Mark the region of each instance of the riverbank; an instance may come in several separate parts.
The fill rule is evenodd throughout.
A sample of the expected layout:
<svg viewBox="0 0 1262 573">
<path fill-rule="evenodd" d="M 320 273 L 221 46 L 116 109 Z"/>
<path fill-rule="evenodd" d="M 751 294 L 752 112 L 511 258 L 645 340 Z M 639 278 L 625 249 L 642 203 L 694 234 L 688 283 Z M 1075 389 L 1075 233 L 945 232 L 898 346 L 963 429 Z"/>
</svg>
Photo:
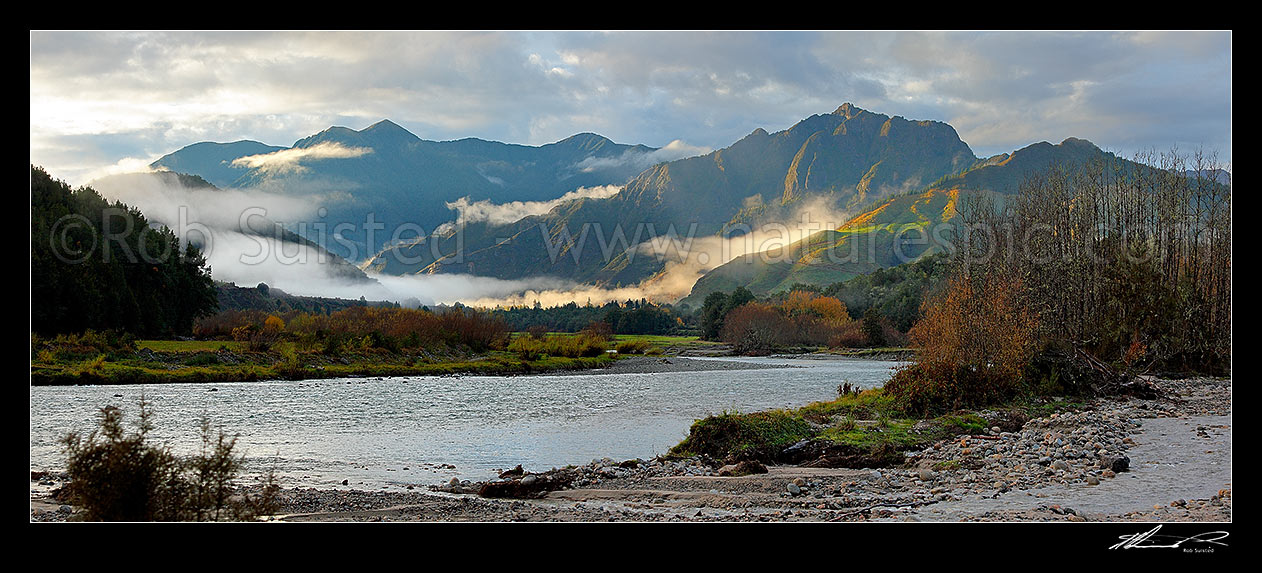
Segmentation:
<svg viewBox="0 0 1262 573">
<path fill-rule="evenodd" d="M 533 360 L 524 360 L 512 353 L 501 351 L 478 353 L 405 353 L 373 349 L 329 355 L 313 352 L 261 352 L 223 345 L 214 350 L 203 349 L 158 351 L 145 347 L 129 352 L 114 352 L 64 358 L 51 355 L 33 357 L 31 365 L 31 386 L 155 384 L 258 381 L 407 376 L 490 375 L 501 376 L 571 371 L 607 367 L 618 359 L 612 354 L 578 357 L 548 356 Z"/>
<path fill-rule="evenodd" d="M 530 362 L 505 355 L 492 355 L 462 359 L 423 361 L 356 359 L 295 368 L 281 364 L 269 364 L 264 357 L 243 358 L 242 354 L 222 351 L 215 356 L 223 362 L 209 366 L 182 363 L 188 359 L 177 355 L 158 356 L 155 352 L 137 361 L 104 362 L 92 368 L 69 365 L 32 364 L 32 386 L 79 385 L 119 385 L 248 381 L 421 376 L 503 376 L 526 375 L 641 374 L 675 372 L 792 368 L 796 366 L 783 364 L 765 364 L 735 360 L 701 359 L 680 356 L 604 355 L 596 357 L 548 357 Z"/>
<path fill-rule="evenodd" d="M 906 453 L 903 466 L 886 468 L 816 468 L 793 465 L 766 465 L 767 472 L 727 477 L 720 462 L 700 458 L 627 461 L 595 460 L 586 465 L 533 474 L 539 478 L 565 471 L 571 486 L 524 499 L 487 498 L 476 494 L 486 483 L 417 484 L 407 492 L 371 492 L 348 489 L 290 488 L 282 491 L 281 521 L 1057 521 L 1231 521 L 1231 381 L 1214 379 L 1152 380 L 1163 396 L 1154 399 L 1112 398 L 1091 401 L 1076 408 L 1030 419 L 1011 431 L 992 429 Z M 32 520 L 64 520 L 73 512 L 35 492 L 56 488 L 56 476 L 45 476 L 45 487 L 32 482 Z M 532 474 L 525 471 L 494 482 L 521 481 Z"/>
</svg>

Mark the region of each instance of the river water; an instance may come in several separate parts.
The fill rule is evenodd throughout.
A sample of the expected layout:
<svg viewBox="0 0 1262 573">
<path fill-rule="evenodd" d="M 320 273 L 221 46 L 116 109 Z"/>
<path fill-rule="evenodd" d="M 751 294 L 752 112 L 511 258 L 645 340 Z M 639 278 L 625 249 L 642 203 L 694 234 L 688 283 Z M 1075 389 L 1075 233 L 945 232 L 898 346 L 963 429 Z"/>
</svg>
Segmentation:
<svg viewBox="0 0 1262 573">
<path fill-rule="evenodd" d="M 156 429 L 151 436 L 179 453 L 194 453 L 198 441 L 197 420 L 204 416 L 231 433 L 239 433 L 238 451 L 247 455 L 247 475 L 274 467 L 284 487 L 340 487 L 344 479 L 354 488 L 390 490 L 445 482 L 451 478 L 484 479 L 520 463 L 530 472 L 587 463 L 596 458 L 646 458 L 662 454 L 685 437 L 694 420 L 727 410 L 748 411 L 797 406 L 833 398 L 843 381 L 862 388 L 881 386 L 898 362 L 851 359 L 816 360 L 761 358 L 736 358 L 723 360 L 794 366 L 790 368 L 697 371 L 643 374 L 576 374 L 560 376 L 518 376 L 410 377 L 127 386 L 31 387 L 31 470 L 59 470 L 65 465 L 58 439 L 70 431 L 85 433 L 94 429 L 98 410 L 108 404 L 123 408 L 126 422 L 135 421 L 141 394 L 151 403 Z"/>
</svg>

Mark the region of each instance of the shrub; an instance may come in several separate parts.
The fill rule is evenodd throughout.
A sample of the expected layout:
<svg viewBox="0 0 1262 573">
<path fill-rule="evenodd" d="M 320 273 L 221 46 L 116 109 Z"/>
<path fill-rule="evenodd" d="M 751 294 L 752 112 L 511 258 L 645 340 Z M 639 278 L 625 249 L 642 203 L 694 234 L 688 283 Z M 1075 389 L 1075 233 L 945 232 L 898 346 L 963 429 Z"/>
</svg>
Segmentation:
<svg viewBox="0 0 1262 573">
<path fill-rule="evenodd" d="M 643 340 L 632 340 L 618 343 L 616 347 L 615 347 L 618 354 L 644 354 L 649 348 L 649 343 Z"/>
<path fill-rule="evenodd" d="M 607 338 L 586 331 L 574 336 L 553 336 L 546 338 L 542 348 L 543 353 L 553 356 L 576 357 L 593 357 L 603 355 L 608 349 Z"/>
<path fill-rule="evenodd" d="M 867 345 L 873 347 L 884 346 L 887 342 L 885 337 L 886 329 L 883 323 L 883 318 L 879 311 L 874 307 L 870 307 L 863 315 L 862 326 Z"/>
<path fill-rule="evenodd" d="M 517 337 L 511 341 L 507 348 L 507 350 L 516 354 L 518 358 L 524 361 L 534 361 L 539 360 L 542 356 L 542 350 L 543 344 L 541 340 L 530 337 Z"/>
<path fill-rule="evenodd" d="M 861 321 L 849 321 L 851 322 L 837 328 L 832 336 L 828 341 L 827 346 L 834 348 L 857 348 L 866 346 L 867 338 L 863 330 Z"/>
<path fill-rule="evenodd" d="M 71 502 L 83 508 L 83 518 L 92 521 L 194 521 L 243 520 L 274 512 L 276 488 L 272 474 L 265 476 L 262 491 L 256 495 L 238 495 L 235 481 L 245 459 L 233 453 L 237 437 L 228 437 L 221 429 L 216 436 L 206 418 L 200 421 L 202 448 L 198 455 L 182 458 L 171 453 L 167 447 L 155 446 L 146 441 L 153 424 L 147 402 L 142 398 L 136 432 L 124 433 L 122 410 L 112 406 L 101 408 L 99 415 L 99 427 L 84 438 L 73 432 L 63 438 L 70 481 L 64 490 Z"/>
<path fill-rule="evenodd" d="M 1010 398 L 1016 393 L 1021 378 L 1035 351 L 1036 321 L 1021 300 L 1021 282 L 1002 278 L 998 275 L 987 275 L 976 281 L 963 277 L 951 279 L 941 296 L 926 300 L 922 307 L 923 318 L 910 330 L 912 341 L 919 349 L 915 362 L 899 370 L 885 385 L 886 391 L 899 400 L 910 410 L 924 412 L 983 406 Z"/>
<path fill-rule="evenodd" d="M 582 335 L 599 339 L 603 341 L 608 341 L 612 339 L 613 333 L 611 325 L 603 321 L 593 321 L 579 333 Z"/>
<path fill-rule="evenodd" d="M 752 302 L 733 309 L 725 318 L 721 338 L 725 342 L 732 345 L 736 352 L 744 354 L 765 354 L 788 342 L 787 336 L 794 331 L 792 322 L 776 308 L 762 303 Z"/>
</svg>

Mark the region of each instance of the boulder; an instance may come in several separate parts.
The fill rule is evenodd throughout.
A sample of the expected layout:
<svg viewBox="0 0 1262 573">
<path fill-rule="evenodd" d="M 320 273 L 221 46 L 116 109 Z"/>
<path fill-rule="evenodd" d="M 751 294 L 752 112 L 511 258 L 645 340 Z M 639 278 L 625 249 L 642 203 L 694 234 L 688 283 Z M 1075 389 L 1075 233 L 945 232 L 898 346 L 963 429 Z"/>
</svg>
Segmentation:
<svg viewBox="0 0 1262 573">
<path fill-rule="evenodd" d="M 1107 455 L 1101 457 L 1099 463 L 1100 467 L 1118 473 L 1128 471 L 1130 461 L 1127 456 L 1117 455 Z"/>
</svg>

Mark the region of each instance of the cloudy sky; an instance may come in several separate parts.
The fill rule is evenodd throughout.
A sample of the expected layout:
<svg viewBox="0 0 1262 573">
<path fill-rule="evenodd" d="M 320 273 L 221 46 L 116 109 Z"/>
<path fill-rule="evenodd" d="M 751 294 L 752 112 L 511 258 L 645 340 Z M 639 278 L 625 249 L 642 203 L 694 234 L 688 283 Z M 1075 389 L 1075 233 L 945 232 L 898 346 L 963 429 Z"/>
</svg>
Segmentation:
<svg viewBox="0 0 1262 573">
<path fill-rule="evenodd" d="M 250 139 L 283 147 L 335 124 L 359 130 L 386 117 L 428 140 L 474 137 L 537 146 L 581 132 L 595 132 L 622 143 L 719 149 L 760 127 L 773 132 L 848 102 L 884 114 L 949 122 L 980 157 L 1005 152 L 1036 142 L 1081 137 L 1114 152 L 1204 148 L 1217 151 L 1223 163 L 1231 158 L 1231 32 L 1216 32 L 378 32 L 30 32 L 31 162 L 75 185 L 114 171 L 133 170 L 193 142 Z"/>
</svg>

